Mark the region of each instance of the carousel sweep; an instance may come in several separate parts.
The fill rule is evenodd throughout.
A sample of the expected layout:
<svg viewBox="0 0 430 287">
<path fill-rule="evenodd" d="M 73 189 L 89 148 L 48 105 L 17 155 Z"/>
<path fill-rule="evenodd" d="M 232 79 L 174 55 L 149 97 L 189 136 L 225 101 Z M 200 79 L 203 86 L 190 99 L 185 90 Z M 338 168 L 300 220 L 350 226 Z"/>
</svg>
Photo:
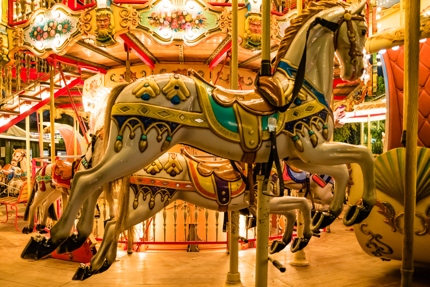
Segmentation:
<svg viewBox="0 0 430 287">
<path fill-rule="evenodd" d="M 254 91 L 229 90 L 212 85 L 191 70 L 188 77 L 176 74 L 165 74 L 146 77 L 128 85 L 121 85 L 112 90 L 106 110 L 105 125 L 105 153 L 99 164 L 91 169 L 77 172 L 74 178 L 69 202 L 62 216 L 51 230 L 49 239 L 44 237 L 30 240 L 22 253 L 22 258 L 44 258 L 66 241 L 80 208 L 87 199 L 103 185 L 114 180 L 124 180 L 165 153 L 169 147 L 181 143 L 189 145 L 224 158 L 247 163 L 267 163 L 271 151 L 270 134 L 268 127 L 269 118 L 276 119 L 275 140 L 280 158 L 286 159 L 296 167 L 310 172 L 331 175 L 336 183 L 333 199 L 327 212 L 316 212 L 312 220 L 312 229 L 316 230 L 332 223 L 342 210 L 345 190 L 349 177 L 345 164 L 357 162 L 363 174 L 363 189 L 361 198 L 356 205 L 351 206 L 344 217 L 344 224 L 348 226 L 359 223 L 367 217 L 376 200 L 374 186 L 374 164 L 372 156 L 368 148 L 333 142 L 329 142 L 333 132 L 333 114 L 330 107 L 333 77 L 333 60 L 335 51 L 341 65 L 341 77 L 346 80 L 355 80 L 363 73 L 363 52 L 367 30 L 364 17 L 360 15 L 366 1 L 357 6 L 351 6 L 344 2 L 323 1 L 314 3 L 299 16 L 291 21 L 291 26 L 286 30 L 273 66 L 275 72 L 270 76 L 260 76 Z M 138 198 L 138 206 L 163 205 L 161 196 Z M 89 266 L 90 275 L 100 271 L 100 262 L 108 266 L 113 263 L 112 258 L 106 258 L 100 253 L 97 266 Z M 109 227 L 111 236 L 103 241 L 116 242 L 119 232 Z M 131 226 L 137 222 L 124 218 L 123 226 Z M 109 246 L 116 249 L 116 244 Z"/>
</svg>

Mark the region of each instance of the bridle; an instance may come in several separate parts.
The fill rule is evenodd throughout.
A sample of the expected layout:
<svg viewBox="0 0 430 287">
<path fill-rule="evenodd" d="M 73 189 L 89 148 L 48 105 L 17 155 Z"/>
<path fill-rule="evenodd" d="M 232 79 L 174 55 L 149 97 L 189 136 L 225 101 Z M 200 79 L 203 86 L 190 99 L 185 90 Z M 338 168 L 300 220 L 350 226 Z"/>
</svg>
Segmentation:
<svg viewBox="0 0 430 287">
<path fill-rule="evenodd" d="M 94 152 L 95 144 L 98 138 L 98 136 L 94 135 L 90 135 L 91 139 L 91 141 L 88 147 L 89 148 L 91 148 L 91 155 L 90 159 L 87 159 L 86 155 L 87 157 L 88 152 L 84 155 L 82 157 L 81 162 L 82 166 L 86 169 L 90 169 L 92 167 L 92 163 Z"/>
<path fill-rule="evenodd" d="M 346 12 L 340 19 L 338 23 L 337 22 L 338 27 L 334 32 L 334 43 L 335 51 L 337 48 L 337 44 L 339 31 L 342 24 L 345 22 L 347 26 L 347 33 L 350 45 L 349 55 L 351 58 L 351 64 L 354 65 L 357 63 L 357 57 L 362 57 L 364 56 L 362 51 L 357 50 L 356 39 L 356 32 L 353 27 L 352 21 L 365 21 L 365 17 L 360 15 L 354 15 L 349 12 L 351 11 L 346 11 Z"/>
</svg>

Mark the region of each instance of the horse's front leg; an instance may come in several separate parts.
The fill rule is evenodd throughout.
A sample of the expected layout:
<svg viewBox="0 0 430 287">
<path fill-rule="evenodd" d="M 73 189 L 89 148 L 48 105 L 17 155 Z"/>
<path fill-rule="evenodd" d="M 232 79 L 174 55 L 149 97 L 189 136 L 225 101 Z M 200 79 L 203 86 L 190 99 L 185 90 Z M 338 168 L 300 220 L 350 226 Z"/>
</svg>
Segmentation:
<svg viewBox="0 0 430 287">
<path fill-rule="evenodd" d="M 285 229 L 282 241 L 275 240 L 272 244 L 270 251 L 271 254 L 278 252 L 284 249 L 291 241 L 296 220 L 296 209 L 301 211 L 303 216 L 303 238 L 296 238 L 296 239 L 291 246 L 291 251 L 294 252 L 298 251 L 302 249 L 307 245 L 311 238 L 313 234 L 310 228 L 310 217 L 311 217 L 309 204 L 305 198 L 287 196 L 285 197 L 272 198 L 270 201 L 270 213 L 275 214 L 284 215 L 287 219 L 287 225 Z"/>
<path fill-rule="evenodd" d="M 90 235 L 93 229 L 94 218 L 97 201 L 103 189 L 99 188 L 96 192 L 90 195 L 90 196 L 84 203 L 80 219 L 79 220 L 77 226 L 78 233 L 70 235 L 59 247 L 58 252 L 60 254 L 73 251 L 77 249 L 83 245 Z"/>
<path fill-rule="evenodd" d="M 333 167 L 350 163 L 355 162 L 360 165 L 363 175 L 363 184 L 364 188 L 362 196 L 362 201 L 359 205 L 350 207 L 344 217 L 344 225 L 349 226 L 359 223 L 367 217 L 376 202 L 374 166 L 373 156 L 369 150 L 365 147 L 339 143 L 328 143 L 327 142 L 318 146 L 310 152 L 306 153 L 297 153 L 298 157 L 302 160 L 305 165 L 300 166 L 295 163 L 300 169 L 312 168 L 319 166 L 321 171 L 308 170 L 312 172 L 330 175 L 335 179 L 335 190 L 334 199 L 329 208 L 332 217 L 340 214 L 343 208 L 343 202 L 344 194 L 349 176 L 345 166 L 343 169 L 346 170 L 341 172 L 339 168 L 334 169 Z M 334 172 L 338 173 L 335 176 Z M 332 165 L 331 167 L 326 165 Z"/>
</svg>

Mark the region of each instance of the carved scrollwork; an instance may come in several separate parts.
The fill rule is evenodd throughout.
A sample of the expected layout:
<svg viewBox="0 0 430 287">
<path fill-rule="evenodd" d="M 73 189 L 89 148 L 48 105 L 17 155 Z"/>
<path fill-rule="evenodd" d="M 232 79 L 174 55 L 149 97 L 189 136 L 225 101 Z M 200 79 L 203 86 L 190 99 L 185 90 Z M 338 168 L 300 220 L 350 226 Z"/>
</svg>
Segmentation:
<svg viewBox="0 0 430 287">
<path fill-rule="evenodd" d="M 370 249 L 375 249 L 371 252 L 374 256 L 378 257 L 382 257 L 384 255 L 388 255 L 393 253 L 393 249 L 389 246 L 381 241 L 382 237 L 380 234 L 374 234 L 371 230 L 367 230 L 364 228 L 368 226 L 368 225 L 364 223 L 363 222 L 360 226 L 360 230 L 363 234 L 368 235 L 369 235 L 369 238 L 366 244 L 366 246 Z"/>
<path fill-rule="evenodd" d="M 125 29 L 127 28 L 131 29 L 136 28 L 139 22 L 139 18 L 137 10 L 131 7 L 129 9 L 125 8 L 120 10 L 119 14 L 121 18 L 120 22 L 120 26 Z"/>
<path fill-rule="evenodd" d="M 228 34 L 230 34 L 232 30 L 232 15 L 231 11 L 224 10 L 220 16 L 218 22 L 219 22 L 219 26 L 222 31 Z"/>
<path fill-rule="evenodd" d="M 12 42 L 13 46 L 23 46 L 24 42 L 24 30 L 21 28 L 17 27 L 16 26 L 12 32 Z"/>
<path fill-rule="evenodd" d="M 88 12 L 84 12 L 86 13 L 82 13 L 80 18 L 79 19 L 78 27 L 80 32 L 85 35 L 88 35 L 92 28 L 91 22 L 92 18 L 91 14 Z"/>
<path fill-rule="evenodd" d="M 378 200 L 377 199 L 376 206 L 377 206 L 381 209 L 377 211 L 381 214 L 387 218 L 383 221 L 386 223 L 391 227 L 393 232 L 396 232 L 395 217 L 395 211 L 393 207 L 390 203 L 386 202 L 381 202 Z"/>
</svg>

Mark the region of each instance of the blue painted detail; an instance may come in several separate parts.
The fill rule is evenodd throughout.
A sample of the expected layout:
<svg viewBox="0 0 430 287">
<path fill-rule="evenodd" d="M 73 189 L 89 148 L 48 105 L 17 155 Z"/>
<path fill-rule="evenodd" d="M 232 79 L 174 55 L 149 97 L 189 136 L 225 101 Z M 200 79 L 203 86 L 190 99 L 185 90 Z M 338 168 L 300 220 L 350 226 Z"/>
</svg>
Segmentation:
<svg viewBox="0 0 430 287">
<path fill-rule="evenodd" d="M 172 104 L 176 105 L 180 103 L 181 101 L 179 97 L 180 96 L 175 95 L 171 100 Z"/>
<path fill-rule="evenodd" d="M 171 136 L 167 136 L 166 139 L 166 141 L 171 142 L 172 138 Z"/>
<path fill-rule="evenodd" d="M 150 95 L 146 93 L 144 93 L 141 97 L 141 99 L 146 101 L 150 99 Z"/>
<path fill-rule="evenodd" d="M 117 140 L 122 141 L 123 137 L 120 135 L 118 135 L 117 138 Z"/>
<path fill-rule="evenodd" d="M 328 108 L 330 109 L 324 95 L 320 92 L 309 82 L 305 79 L 303 84 L 306 88 L 310 90 L 313 95 L 315 95 L 319 102 L 323 104 Z M 295 78 L 297 71 L 297 69 L 290 66 L 288 63 L 281 61 L 278 66 L 278 68 L 284 70 L 290 77 Z"/>
<path fill-rule="evenodd" d="M 297 97 L 294 101 L 294 103 L 297 107 L 298 106 L 302 104 L 302 100 Z"/>
<path fill-rule="evenodd" d="M 308 133 L 310 135 L 312 135 L 316 133 L 312 130 L 309 130 Z"/>
<path fill-rule="evenodd" d="M 268 121 L 269 117 L 273 117 L 276 118 L 277 122 L 279 119 L 279 112 L 276 113 L 272 115 L 263 116 L 261 117 L 262 129 L 264 131 L 268 130 Z"/>
<path fill-rule="evenodd" d="M 147 140 L 147 136 L 145 135 L 141 135 L 141 139 L 143 140 Z"/>
<path fill-rule="evenodd" d="M 296 135 L 292 137 L 292 139 L 294 142 L 298 140 L 300 138 L 298 137 L 300 136 Z"/>
<path fill-rule="evenodd" d="M 180 124 L 172 122 L 160 120 L 142 116 L 136 116 L 132 115 L 128 116 L 120 116 L 114 115 L 116 116 L 113 116 L 118 124 L 118 128 L 121 129 L 126 121 L 131 118 L 133 119 L 127 123 L 134 127 L 135 125 L 140 123 L 143 124 L 145 131 L 151 124 L 155 123 L 160 129 L 164 129 L 166 128 L 165 124 L 167 124 L 172 132 L 176 130 Z"/>
<path fill-rule="evenodd" d="M 225 128 L 232 132 L 237 133 L 238 133 L 238 125 L 236 119 L 236 118 L 233 107 L 223 107 L 216 103 L 213 98 L 212 95 L 208 95 L 212 108 L 213 111 L 218 122 Z"/>
</svg>

